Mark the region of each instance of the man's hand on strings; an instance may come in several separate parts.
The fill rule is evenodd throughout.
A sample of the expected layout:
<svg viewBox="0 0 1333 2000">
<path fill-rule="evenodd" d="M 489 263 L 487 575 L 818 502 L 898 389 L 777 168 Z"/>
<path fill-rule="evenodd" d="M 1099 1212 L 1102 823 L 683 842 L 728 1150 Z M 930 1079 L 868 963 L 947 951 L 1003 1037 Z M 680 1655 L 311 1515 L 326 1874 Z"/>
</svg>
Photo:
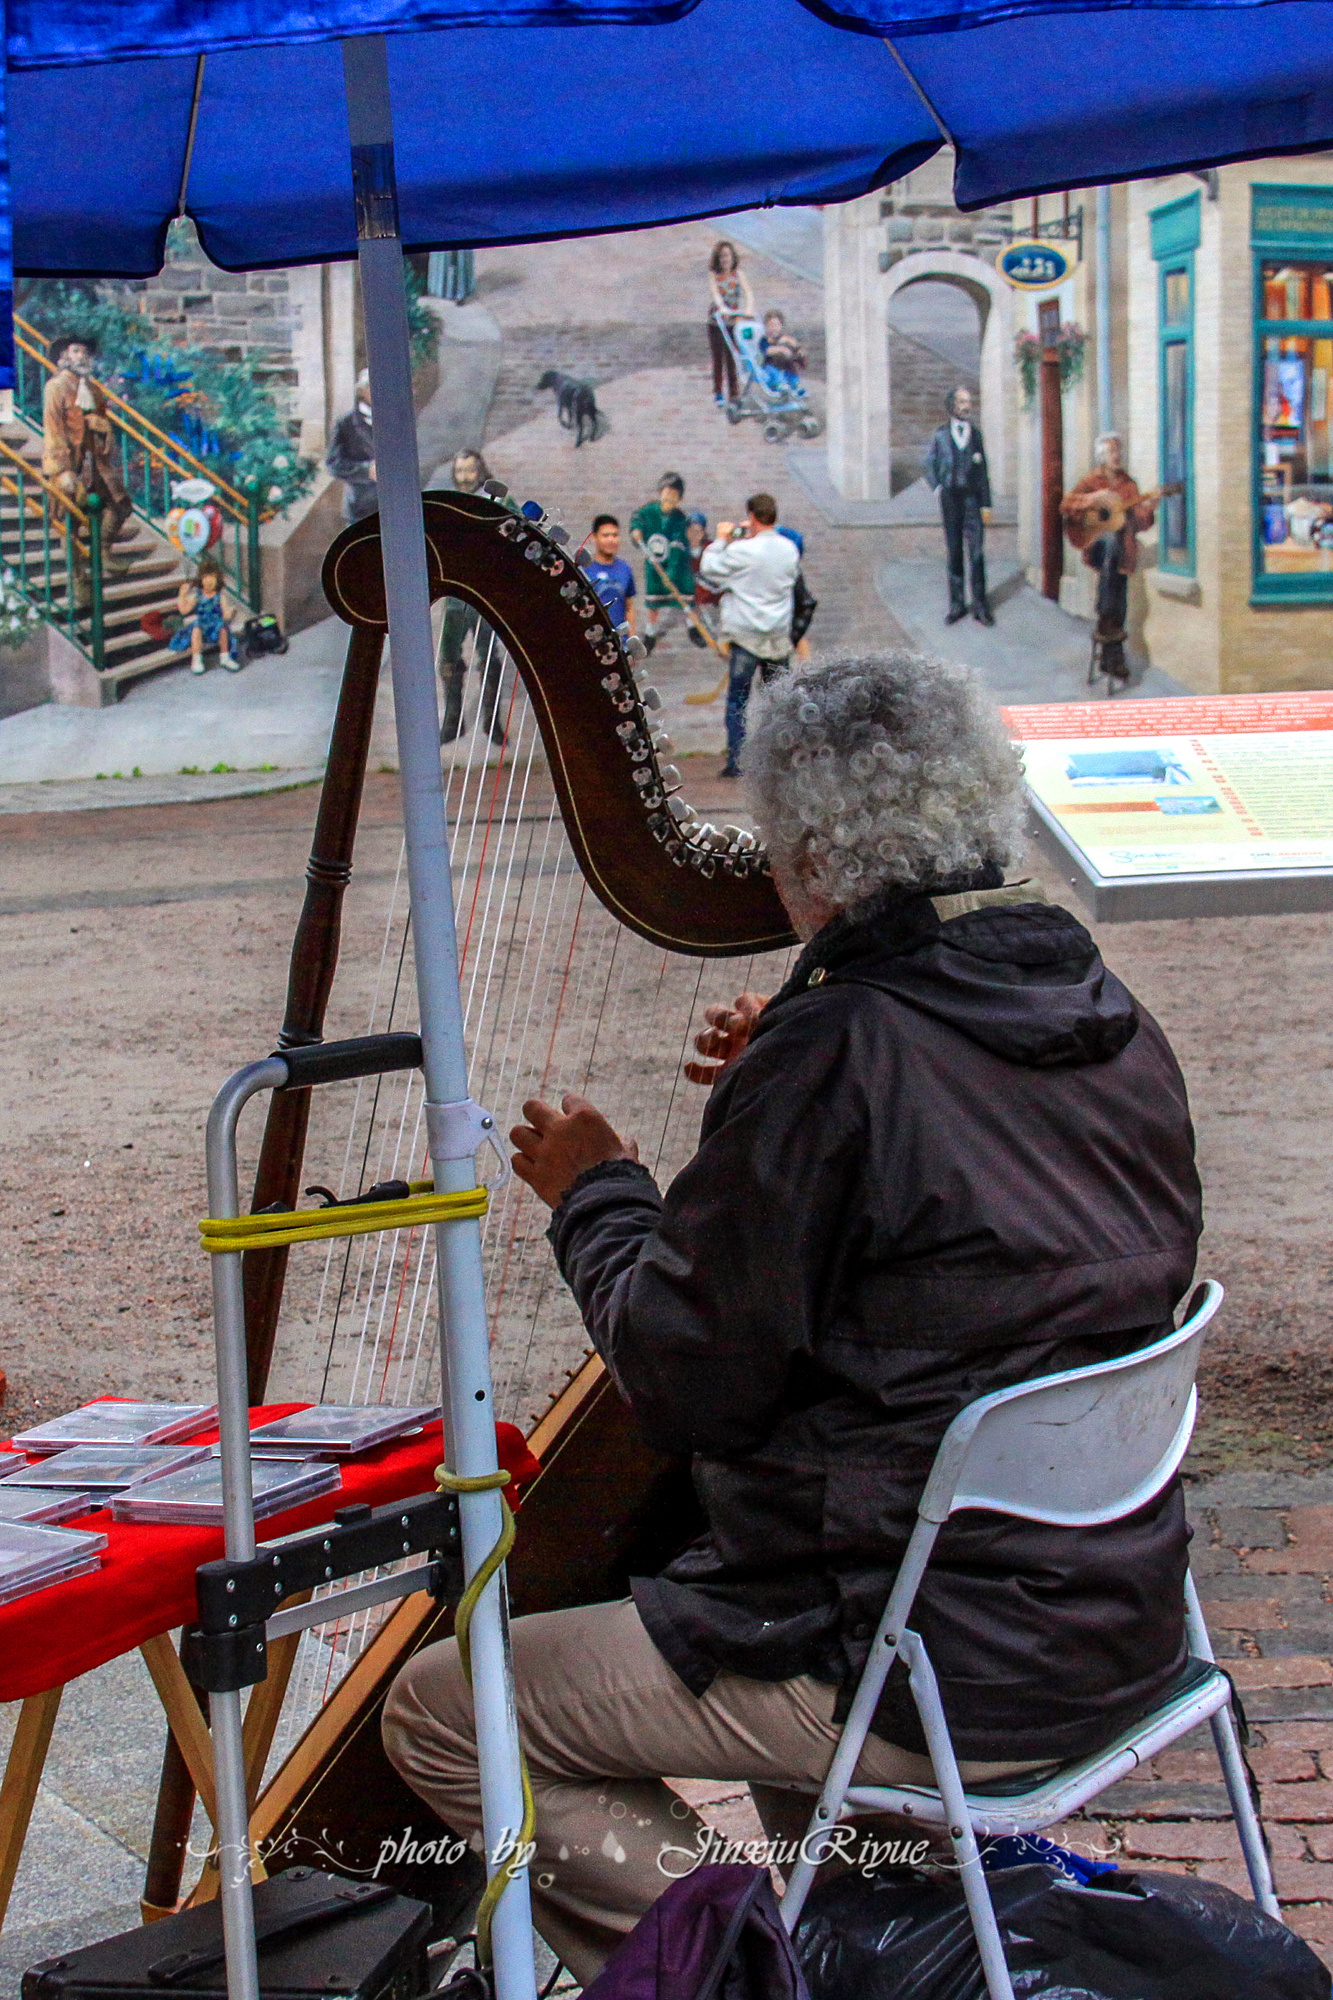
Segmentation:
<svg viewBox="0 0 1333 2000">
<path fill-rule="evenodd" d="M 695 1049 L 707 1062 L 686 1061 L 683 1074 L 692 1082 L 708 1087 L 738 1058 L 748 1044 L 754 1025 L 767 1003 L 768 996 L 742 991 L 730 1005 L 712 1004 L 705 1009 L 706 1026 L 695 1038 Z"/>
<path fill-rule="evenodd" d="M 637 1142 L 625 1143 L 598 1110 L 583 1097 L 570 1093 L 562 1098 L 560 1110 L 538 1099 L 529 1100 L 521 1107 L 527 1123 L 513 1128 L 509 1136 L 516 1150 L 511 1160 L 516 1176 L 529 1185 L 546 1204 L 554 1209 L 580 1172 L 608 1160 L 639 1160 Z"/>
</svg>

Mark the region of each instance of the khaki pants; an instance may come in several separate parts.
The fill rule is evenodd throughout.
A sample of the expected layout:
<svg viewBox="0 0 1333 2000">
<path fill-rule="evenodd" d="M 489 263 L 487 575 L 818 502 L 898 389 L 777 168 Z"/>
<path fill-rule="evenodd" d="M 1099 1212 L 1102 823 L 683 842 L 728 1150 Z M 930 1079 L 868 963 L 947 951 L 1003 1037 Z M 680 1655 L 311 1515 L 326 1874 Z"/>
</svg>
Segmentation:
<svg viewBox="0 0 1333 2000">
<path fill-rule="evenodd" d="M 519 1618 L 511 1630 L 520 1731 L 537 1809 L 531 1878 L 535 1923 L 548 1944 L 585 1985 L 672 1879 L 687 1873 L 708 1843 L 705 1825 L 662 1776 L 748 1782 L 769 1839 L 800 1840 L 835 1746 L 834 1690 L 809 1677 L 768 1684 L 724 1673 L 701 1699 L 691 1695 L 654 1646 L 630 1600 Z M 419 1652 L 398 1675 L 385 1708 L 383 1738 L 393 1765 L 457 1836 L 474 1836 L 481 1826 L 472 1701 L 452 1639 Z M 931 1782 L 927 1759 L 870 1737 L 856 1775 L 866 1783 Z M 963 1765 L 964 1774 L 977 1780 L 1026 1766 Z"/>
</svg>

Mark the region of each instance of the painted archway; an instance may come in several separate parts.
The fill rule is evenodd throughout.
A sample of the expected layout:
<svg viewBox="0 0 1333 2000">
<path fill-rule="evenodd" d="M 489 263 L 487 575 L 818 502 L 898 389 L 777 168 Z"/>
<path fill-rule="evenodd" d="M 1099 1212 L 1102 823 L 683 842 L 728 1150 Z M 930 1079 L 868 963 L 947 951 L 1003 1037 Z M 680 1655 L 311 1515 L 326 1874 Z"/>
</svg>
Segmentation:
<svg viewBox="0 0 1333 2000">
<path fill-rule="evenodd" d="M 1012 441 L 1012 389 L 1009 364 L 1012 346 L 1011 290 L 988 263 L 973 253 L 953 248 L 926 248 L 907 253 L 885 274 L 883 302 L 886 320 L 891 299 L 910 286 L 926 282 L 953 284 L 966 293 L 977 307 L 981 333 L 979 376 L 980 422 L 984 433 L 993 489 L 998 496 L 1011 491 Z M 885 367 L 890 376 L 888 406 L 891 412 L 893 395 L 889 344 L 885 342 Z"/>
<path fill-rule="evenodd" d="M 828 470 L 832 485 L 846 500 L 887 501 L 891 493 L 890 437 L 892 400 L 888 314 L 891 299 L 907 286 L 928 281 L 959 285 L 977 304 L 981 323 L 980 414 L 995 495 L 1012 491 L 1014 460 L 1014 391 L 1010 361 L 1013 333 L 1012 293 L 990 263 L 971 250 L 942 243 L 911 248 L 884 272 L 878 264 L 883 235 L 876 197 L 825 210 L 825 303 L 828 361 Z"/>
</svg>

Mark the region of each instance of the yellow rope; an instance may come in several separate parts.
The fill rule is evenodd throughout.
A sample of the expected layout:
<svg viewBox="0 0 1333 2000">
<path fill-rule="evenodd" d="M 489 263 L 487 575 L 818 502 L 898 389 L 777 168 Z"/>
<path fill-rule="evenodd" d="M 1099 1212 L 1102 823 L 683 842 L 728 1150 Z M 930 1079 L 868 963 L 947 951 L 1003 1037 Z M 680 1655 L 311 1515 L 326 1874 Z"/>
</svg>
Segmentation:
<svg viewBox="0 0 1333 2000">
<path fill-rule="evenodd" d="M 515 1845 L 515 1857 L 492 1875 L 481 1898 L 476 1915 L 477 1952 L 480 1963 L 490 1965 L 492 1958 L 491 1930 L 495 1909 L 504 1891 L 525 1861 L 535 1828 L 535 1807 L 526 1762 L 520 1745 L 519 1760 L 524 1814 Z M 501 1492 L 503 1522 L 500 1536 L 474 1573 L 459 1602 L 455 1616 L 455 1634 L 468 1687 L 473 1685 L 469 1626 L 481 1595 L 515 1543 L 515 1521 L 507 1500 Z M 461 1493 L 473 1493 L 501 1489 L 511 1481 L 506 1470 L 471 1477 L 455 1474 L 440 1466 L 435 1473 L 437 1489 Z"/>
<path fill-rule="evenodd" d="M 478 1218 L 487 1212 L 488 1190 L 480 1186 L 464 1191 L 435 1193 L 433 1181 L 410 1182 L 411 1194 L 401 1199 L 339 1205 L 330 1208 L 249 1215 L 236 1218 L 203 1218 L 199 1225 L 204 1250 L 214 1254 L 280 1246 L 454 1220 Z"/>
</svg>

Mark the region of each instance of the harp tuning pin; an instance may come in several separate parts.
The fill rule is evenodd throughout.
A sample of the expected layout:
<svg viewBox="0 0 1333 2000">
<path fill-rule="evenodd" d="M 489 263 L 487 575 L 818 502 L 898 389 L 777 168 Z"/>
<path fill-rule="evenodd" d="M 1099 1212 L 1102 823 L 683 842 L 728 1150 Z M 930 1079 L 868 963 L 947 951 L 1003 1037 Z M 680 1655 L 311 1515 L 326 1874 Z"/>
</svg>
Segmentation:
<svg viewBox="0 0 1333 2000">
<path fill-rule="evenodd" d="M 643 640 L 636 635 L 631 635 L 627 641 L 625 650 L 631 660 L 637 661 L 647 657 L 647 649 Z"/>
<path fill-rule="evenodd" d="M 678 789 L 682 781 L 678 768 L 670 764 L 661 767 L 660 774 L 661 781 L 664 787 L 670 789 Z"/>
<path fill-rule="evenodd" d="M 549 531 L 549 538 L 559 546 L 564 547 L 569 543 L 570 538 L 568 530 L 559 525 L 553 525 Z"/>
<path fill-rule="evenodd" d="M 672 816 L 682 827 L 690 824 L 697 816 L 694 808 L 688 804 L 678 796 L 672 796 L 668 802 L 668 810 Z"/>
<path fill-rule="evenodd" d="M 661 754 L 668 754 L 674 750 L 674 743 L 670 736 L 663 730 L 655 730 L 652 735 L 652 741 L 655 749 Z"/>
<path fill-rule="evenodd" d="M 509 490 L 506 484 L 496 479 L 490 479 L 483 484 L 482 490 L 485 495 L 501 502 L 508 497 Z"/>
<path fill-rule="evenodd" d="M 662 705 L 660 695 L 655 687 L 648 686 L 640 689 L 640 699 L 645 709 L 653 711 L 660 710 Z"/>
</svg>

